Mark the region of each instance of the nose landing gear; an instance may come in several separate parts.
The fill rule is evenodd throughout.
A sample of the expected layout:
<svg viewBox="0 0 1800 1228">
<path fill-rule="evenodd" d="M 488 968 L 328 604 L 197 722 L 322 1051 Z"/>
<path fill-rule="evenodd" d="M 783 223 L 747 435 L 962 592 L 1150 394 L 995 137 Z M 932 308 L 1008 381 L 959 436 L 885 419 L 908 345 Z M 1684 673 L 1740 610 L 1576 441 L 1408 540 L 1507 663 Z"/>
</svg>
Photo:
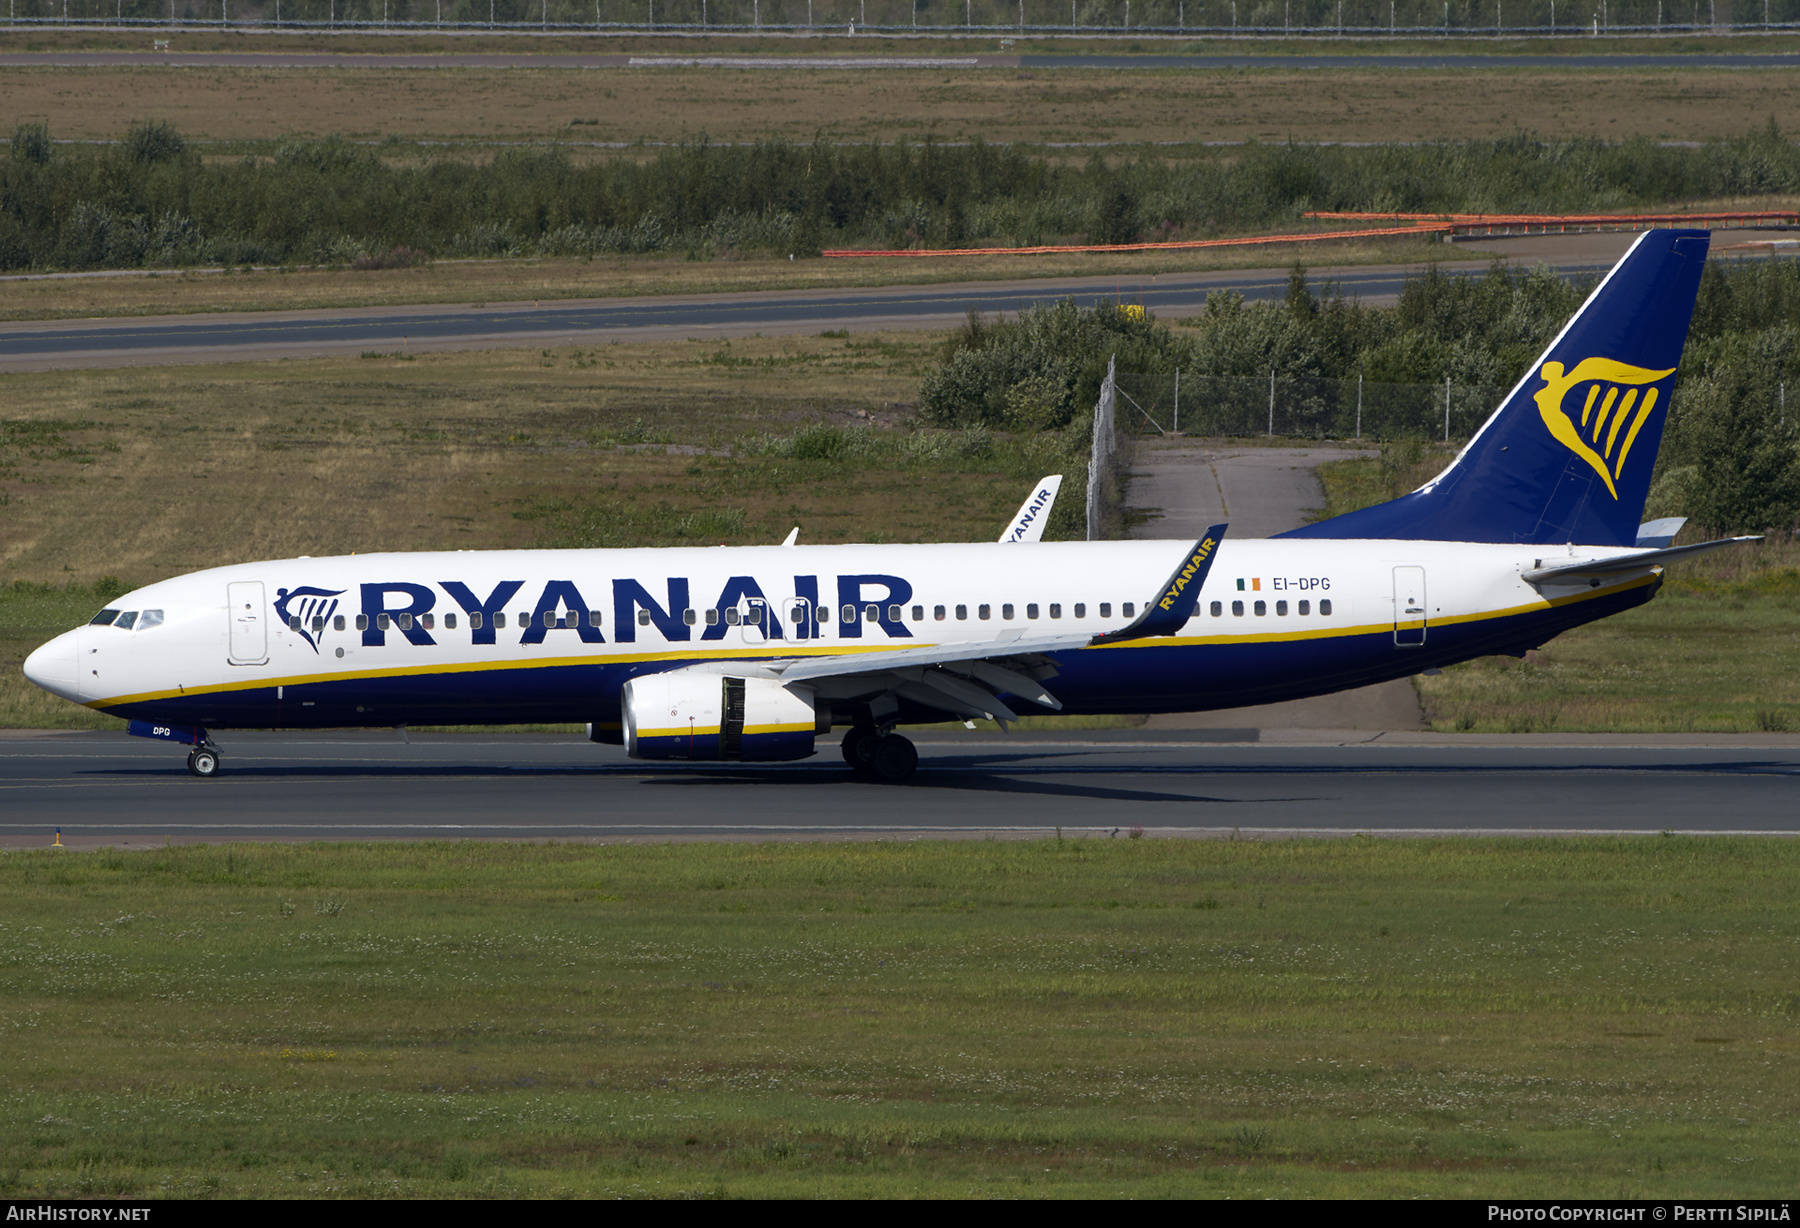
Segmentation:
<svg viewBox="0 0 1800 1228">
<path fill-rule="evenodd" d="M 197 725 L 183 725 L 163 724 L 139 720 L 128 721 L 126 732 L 131 735 L 193 746 L 187 757 L 187 767 L 191 774 L 200 778 L 213 778 L 220 770 L 220 755 L 218 747 L 212 742 L 206 729 Z"/>
</svg>

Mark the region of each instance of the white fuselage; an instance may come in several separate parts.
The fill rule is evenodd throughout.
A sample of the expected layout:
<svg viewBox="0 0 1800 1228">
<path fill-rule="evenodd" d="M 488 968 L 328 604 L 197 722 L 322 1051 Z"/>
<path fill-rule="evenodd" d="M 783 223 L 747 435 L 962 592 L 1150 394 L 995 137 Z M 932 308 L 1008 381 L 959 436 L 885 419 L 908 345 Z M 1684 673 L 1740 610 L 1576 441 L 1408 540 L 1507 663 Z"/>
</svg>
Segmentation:
<svg viewBox="0 0 1800 1228">
<path fill-rule="evenodd" d="M 617 720 L 619 690 L 631 677 L 696 663 L 831 655 L 1052 634 L 1107 632 L 1127 625 L 1183 556 L 1185 541 L 1079 543 L 801 546 L 377 554 L 275 561 L 218 568 L 146 586 L 111 604 L 134 625 L 88 625 L 44 645 L 26 664 L 31 679 L 59 695 L 122 716 L 223 728 Z M 1224 540 L 1192 616 L 1179 634 L 1057 653 L 1055 690 L 1068 712 L 1139 712 L 1222 708 L 1345 689 L 1480 655 L 1532 647 L 1566 628 L 1648 600 L 1661 574 L 1650 569 L 1616 580 L 1539 588 L 1520 576 L 1545 560 L 1616 557 L 1631 550 L 1388 540 Z M 944 719 L 922 711 L 902 719 Z"/>
</svg>

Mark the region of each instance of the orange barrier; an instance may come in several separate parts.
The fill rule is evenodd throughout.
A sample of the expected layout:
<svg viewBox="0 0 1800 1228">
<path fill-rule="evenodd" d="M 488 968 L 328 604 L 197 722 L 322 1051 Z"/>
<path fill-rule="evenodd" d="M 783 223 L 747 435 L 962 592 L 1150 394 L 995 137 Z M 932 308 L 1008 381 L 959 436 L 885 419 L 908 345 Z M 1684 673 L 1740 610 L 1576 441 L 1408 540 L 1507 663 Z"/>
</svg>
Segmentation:
<svg viewBox="0 0 1800 1228">
<path fill-rule="evenodd" d="M 1079 253 L 1158 251 L 1289 243 L 1301 243 L 1337 239 L 1442 233 L 1449 233 L 1453 228 L 1449 223 L 1369 229 L 1187 241 L 1110 245 L 1055 245 L 1003 248 L 826 250 L 820 254 L 828 258 L 894 257 L 1001 256 Z"/>
<path fill-rule="evenodd" d="M 1712 230 L 1771 225 L 1800 225 L 1800 212 L 1786 211 L 1667 214 L 1595 214 L 1591 215 L 1382 213 L 1313 211 L 1302 214 L 1306 219 L 1326 221 L 1392 221 L 1391 227 L 1188 241 L 1105 245 L 1050 245 L 1006 248 L 825 250 L 820 254 L 826 258 L 1001 256 L 1182 250 L 1426 234 L 1468 234 L 1481 230 L 1539 232 L 1614 228 L 1643 229 L 1707 223 Z"/>
<path fill-rule="evenodd" d="M 1346 221 L 1408 221 L 1450 226 L 1457 235 L 1478 231 L 1513 230 L 1548 232 L 1552 230 L 1585 229 L 1644 229 L 1703 224 L 1714 230 L 1758 226 L 1800 224 L 1800 212 L 1784 211 L 1665 214 L 1592 214 L 1586 215 L 1411 213 L 1385 213 L 1318 211 L 1303 214 L 1307 219 Z"/>
</svg>

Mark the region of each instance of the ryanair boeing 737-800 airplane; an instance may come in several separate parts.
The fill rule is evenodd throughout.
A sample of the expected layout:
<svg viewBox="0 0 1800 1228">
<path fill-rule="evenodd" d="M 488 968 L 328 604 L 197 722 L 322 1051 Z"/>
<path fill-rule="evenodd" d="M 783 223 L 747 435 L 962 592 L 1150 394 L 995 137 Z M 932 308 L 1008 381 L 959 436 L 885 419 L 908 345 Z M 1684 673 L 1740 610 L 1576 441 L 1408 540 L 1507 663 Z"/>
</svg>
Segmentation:
<svg viewBox="0 0 1800 1228">
<path fill-rule="evenodd" d="M 818 737 L 844 726 L 843 755 L 853 768 L 886 781 L 910 776 L 918 757 L 896 726 L 957 718 L 1011 721 L 1023 714 L 1191 711 L 1265 703 L 1357 687 L 1484 655 L 1525 652 L 1565 630 L 1647 602 L 1657 590 L 1665 560 L 1730 543 L 1674 548 L 1639 524 L 1710 237 L 1703 230 L 1644 233 L 1449 467 L 1411 495 L 1266 540 L 1227 540 L 1220 524 L 1195 541 L 1038 542 L 1054 484 L 1045 484 L 997 544 L 772 546 L 767 547 L 371 554 L 233 565 L 148 585 L 31 654 L 24 671 L 35 684 L 72 701 L 128 719 L 130 732 L 190 745 L 189 770 L 208 777 L 219 769 L 215 729 L 586 722 L 592 737 L 646 760 L 788 761 L 813 755 Z"/>
</svg>

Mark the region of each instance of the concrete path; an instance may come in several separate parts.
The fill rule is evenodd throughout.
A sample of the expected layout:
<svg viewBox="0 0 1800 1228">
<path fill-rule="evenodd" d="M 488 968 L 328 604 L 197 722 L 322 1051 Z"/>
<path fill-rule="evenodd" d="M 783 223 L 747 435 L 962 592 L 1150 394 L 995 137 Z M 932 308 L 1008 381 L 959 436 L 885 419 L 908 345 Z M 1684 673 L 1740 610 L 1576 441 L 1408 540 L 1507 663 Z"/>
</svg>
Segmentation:
<svg viewBox="0 0 1800 1228">
<path fill-rule="evenodd" d="M 1160 514 L 1133 529 L 1133 538 L 1195 538 L 1208 524 L 1227 522 L 1231 538 L 1265 538 L 1302 525 L 1308 511 L 1321 507 L 1325 498 L 1315 469 L 1319 464 L 1374 452 L 1339 446 L 1263 446 L 1234 441 L 1174 440 L 1165 443 L 1141 441 L 1129 488 L 1128 505 L 1141 509 L 1157 509 Z M 1151 716 L 1146 729 L 1254 728 L 1260 730 L 1414 731 L 1426 728 L 1417 693 L 1409 681 L 1397 680 L 1333 695 L 1274 704 L 1189 714 Z"/>
</svg>

